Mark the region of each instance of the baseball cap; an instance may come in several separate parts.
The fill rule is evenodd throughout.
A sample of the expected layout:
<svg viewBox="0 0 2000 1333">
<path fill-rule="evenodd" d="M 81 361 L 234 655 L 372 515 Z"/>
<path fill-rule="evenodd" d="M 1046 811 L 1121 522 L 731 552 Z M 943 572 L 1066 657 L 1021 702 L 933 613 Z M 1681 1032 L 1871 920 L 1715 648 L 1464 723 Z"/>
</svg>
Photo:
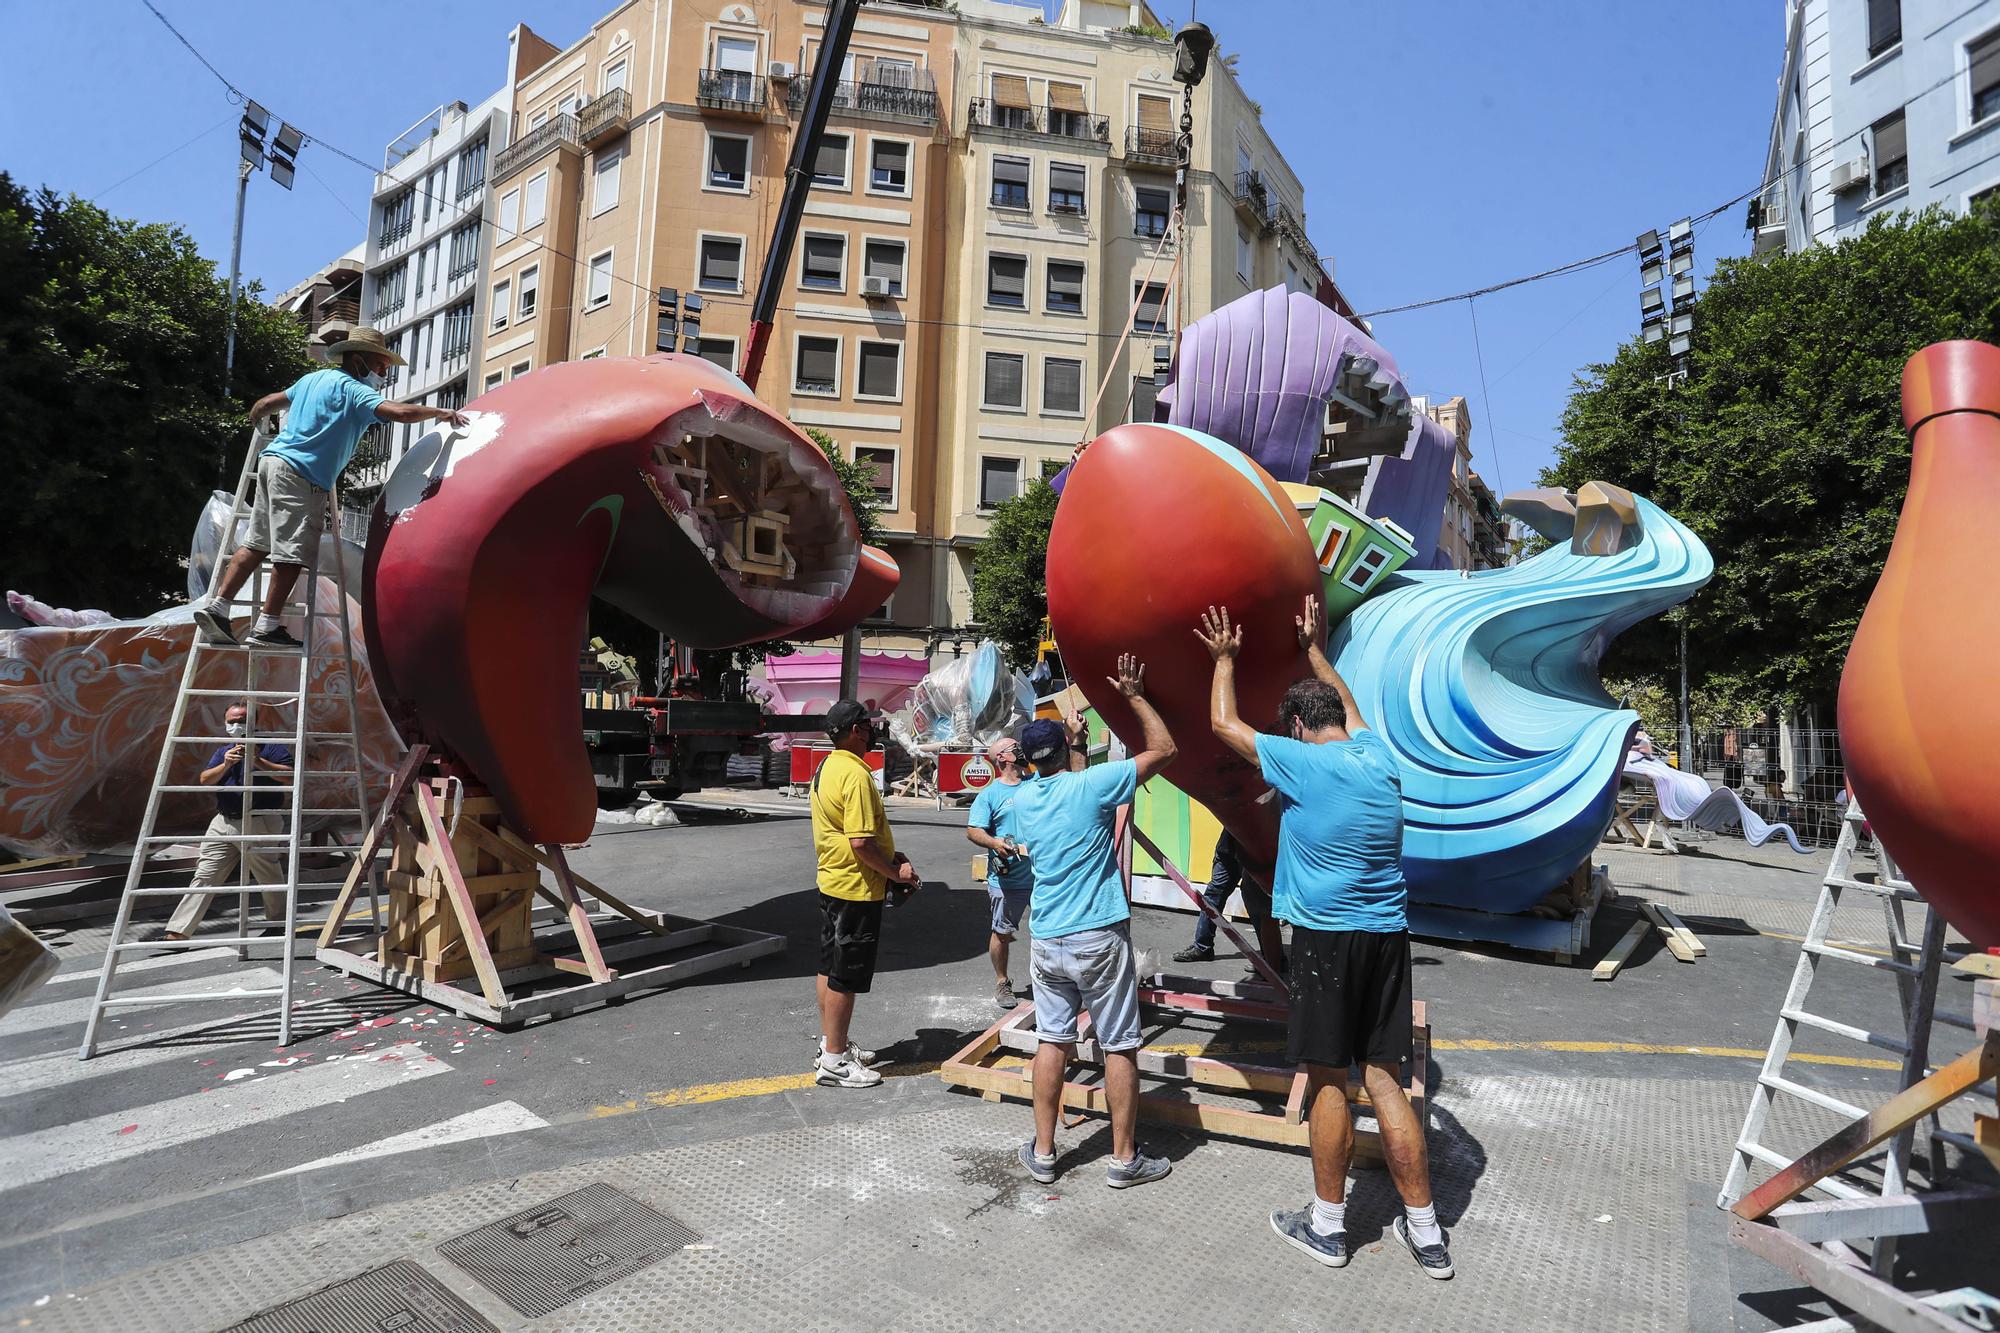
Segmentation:
<svg viewBox="0 0 2000 1333">
<path fill-rule="evenodd" d="M 869 720 L 869 712 L 864 705 L 854 699 L 841 699 L 831 706 L 824 717 L 827 736 L 837 739 L 857 725 Z"/>
<path fill-rule="evenodd" d="M 1057 755 L 1067 748 L 1068 740 L 1064 728 L 1057 722 L 1047 719 L 1038 719 L 1027 724 L 1020 733 L 1020 744 L 1029 761 L 1038 763 Z"/>
</svg>

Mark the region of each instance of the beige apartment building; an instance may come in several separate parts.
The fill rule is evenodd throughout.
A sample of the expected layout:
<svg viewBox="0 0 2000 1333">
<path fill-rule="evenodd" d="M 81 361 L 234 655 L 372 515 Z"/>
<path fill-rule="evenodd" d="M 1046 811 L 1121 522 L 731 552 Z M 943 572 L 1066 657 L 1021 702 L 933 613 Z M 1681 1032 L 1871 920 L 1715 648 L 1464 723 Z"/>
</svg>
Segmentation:
<svg viewBox="0 0 2000 1333">
<path fill-rule="evenodd" d="M 859 15 L 781 294 L 758 393 L 798 424 L 826 432 L 843 454 L 874 464 L 890 550 L 904 574 L 884 619 L 910 629 L 968 624 L 972 567 L 992 506 L 1059 466 L 1076 443 L 1119 421 L 1151 418 L 1154 357 L 1179 324 L 1256 288 L 1284 282 L 1310 292 L 1326 280 L 1303 229 L 1302 191 L 1233 74 L 1217 59 L 1194 99 L 1196 133 L 1181 297 L 1165 298 L 1174 252 L 1162 246 L 1172 205 L 1180 86 L 1172 82 L 1172 41 L 1133 30 L 1160 23 L 1146 4 L 1067 0 L 1053 23 L 1036 4 L 965 0 L 948 7 L 873 0 Z M 699 338 L 680 347 L 737 367 L 827 11 L 817 0 L 763 5 L 629 0 L 562 49 L 523 26 L 512 32 L 512 136 L 494 163 L 487 308 L 476 359 L 478 391 L 561 359 L 652 353 L 662 321 L 659 289 L 671 289 L 677 319 L 699 298 Z M 1115 351 L 1136 298 L 1139 326 L 1123 352 Z"/>
</svg>

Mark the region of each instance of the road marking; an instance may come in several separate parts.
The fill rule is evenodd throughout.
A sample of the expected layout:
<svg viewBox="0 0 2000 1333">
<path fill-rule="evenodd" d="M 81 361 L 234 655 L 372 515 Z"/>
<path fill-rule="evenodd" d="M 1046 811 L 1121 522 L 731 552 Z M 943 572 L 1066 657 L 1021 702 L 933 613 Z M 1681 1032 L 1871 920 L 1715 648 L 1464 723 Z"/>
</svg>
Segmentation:
<svg viewBox="0 0 2000 1333">
<path fill-rule="evenodd" d="M 460 1141 L 506 1134 L 544 1127 L 549 1123 L 515 1102 L 506 1101 L 353 1149 L 262 1176 L 258 1180 L 268 1180 L 346 1163 L 414 1151 Z"/>
<path fill-rule="evenodd" d="M 762 1096 L 816 1086 L 815 1073 L 748 1078 L 651 1092 L 623 1103 L 595 1106 L 588 1114 L 597 1118 L 627 1114 L 646 1109 L 708 1103 Z M 940 1061 L 879 1066 L 878 1070 L 885 1079 L 920 1075 L 937 1071 Z"/>
<path fill-rule="evenodd" d="M 1536 1051 L 1560 1053 L 1682 1055 L 1763 1060 L 1768 1052 L 1760 1048 L 1750 1048 L 1598 1041 L 1499 1041 L 1473 1038 L 1461 1039 L 1432 1038 L 1431 1049 L 1443 1051 Z M 1901 1070 L 1900 1063 L 1886 1060 L 1793 1052 L 1788 1058 L 1797 1062 L 1863 1069 Z"/>
<path fill-rule="evenodd" d="M 0 1192 L 253 1125 L 451 1070 L 443 1060 L 427 1055 L 420 1043 L 401 1044 L 334 1064 L 315 1065 L 157 1103 L 122 1110 L 0 1140 Z"/>
<path fill-rule="evenodd" d="M 117 974 L 121 978 L 135 972 L 216 960 L 235 958 L 235 949 L 226 945 L 120 963 Z M 45 983 L 49 987 L 83 980 L 95 982 L 102 973 L 101 959 L 95 965 L 63 971 Z"/>
<path fill-rule="evenodd" d="M 94 994 L 16 1009 L 0 1019 L 0 1035 L 17 1035 L 87 1021 L 95 1000 Z M 274 989 L 283 984 L 282 974 L 275 969 L 263 968 L 178 982 L 158 992 L 147 992 L 149 998 L 156 996 L 160 1004 L 174 1003 L 177 994 Z M 119 1013 L 146 1007 L 122 1004 L 106 1009 L 114 1036 Z"/>
</svg>

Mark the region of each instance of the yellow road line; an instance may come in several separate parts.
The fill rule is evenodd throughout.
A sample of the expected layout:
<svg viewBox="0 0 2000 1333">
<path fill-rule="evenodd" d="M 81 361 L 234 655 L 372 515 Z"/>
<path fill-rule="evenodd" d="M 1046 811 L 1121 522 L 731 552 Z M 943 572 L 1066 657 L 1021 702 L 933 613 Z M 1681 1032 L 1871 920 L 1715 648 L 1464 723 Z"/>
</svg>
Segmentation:
<svg viewBox="0 0 2000 1333">
<path fill-rule="evenodd" d="M 650 1092 L 639 1098 L 616 1104 L 595 1106 L 589 1114 L 598 1118 L 626 1114 L 645 1109 L 717 1102 L 768 1095 L 815 1086 L 815 1075 L 811 1072 L 797 1074 L 756 1077 Z M 934 1072 L 940 1062 L 919 1062 L 884 1066 L 879 1069 L 885 1078 L 914 1076 Z"/>
<path fill-rule="evenodd" d="M 1757 1048 L 1750 1048 L 1597 1041 L 1499 1041 L 1473 1038 L 1463 1039 L 1433 1038 L 1432 1050 L 1485 1052 L 1519 1050 L 1563 1053 L 1685 1055 L 1762 1060 L 1767 1052 Z M 1889 1060 L 1804 1053 L 1794 1051 L 1788 1058 L 1796 1062 L 1865 1069 L 1900 1070 L 1901 1064 Z"/>
</svg>

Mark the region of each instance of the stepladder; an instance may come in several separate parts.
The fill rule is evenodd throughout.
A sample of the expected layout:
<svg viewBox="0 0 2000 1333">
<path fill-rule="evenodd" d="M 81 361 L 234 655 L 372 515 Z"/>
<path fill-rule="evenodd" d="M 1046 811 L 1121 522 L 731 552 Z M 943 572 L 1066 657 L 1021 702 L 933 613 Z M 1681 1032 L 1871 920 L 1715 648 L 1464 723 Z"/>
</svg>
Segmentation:
<svg viewBox="0 0 2000 1333">
<path fill-rule="evenodd" d="M 234 624 L 232 641 L 212 640 L 198 625 L 191 636 L 78 1056 L 88 1060 L 104 1042 L 106 1016 L 128 1006 L 228 1001 L 252 1013 L 274 1009 L 279 1044 L 292 1041 L 299 954 L 312 948 L 301 932 L 322 923 L 302 921 L 302 890 L 341 883 L 352 848 L 370 824 L 368 760 L 363 747 L 355 630 L 350 617 L 350 576 L 335 534 L 321 533 L 316 567 L 299 569 L 278 609 L 280 622 L 302 647 L 276 647 L 245 640 L 284 566 L 265 558 L 230 598 L 219 597 L 227 562 L 250 531 L 260 454 L 269 437 L 252 434 L 207 590 L 207 602 Z M 279 981 L 214 989 L 122 990 L 119 967 L 135 956 L 232 945 L 243 959 L 275 950 Z M 199 845 L 198 869 L 188 886 L 160 886 L 146 882 L 148 859 L 172 845 Z M 196 932 L 217 901 L 235 899 L 236 928 L 221 934 Z M 182 900 L 165 929 L 153 929 L 146 908 L 159 897 Z M 368 922 L 379 917 L 378 877 L 368 868 Z M 253 898 L 263 907 L 264 925 L 255 928 L 249 914 Z M 322 517 L 337 513 L 334 496 L 327 495 Z"/>
<path fill-rule="evenodd" d="M 1947 1149 L 1979 1153 L 1973 1137 L 1948 1127 L 1942 1113 L 1950 1098 L 1923 1102 L 1923 1091 L 1962 1076 L 1953 1073 L 1985 1047 L 1979 1036 L 1972 1052 L 1952 1059 L 1938 1028 L 1978 1034 L 1973 1015 L 1954 1009 L 1955 997 L 1940 994 L 1941 976 L 1966 954 L 1949 946 L 1947 925 L 1903 876 L 1886 850 L 1876 846 L 1872 876 L 1855 864 L 1866 822 L 1858 802 L 1849 802 L 1831 862 L 1807 928 L 1720 1192 L 1718 1206 L 1739 1212 L 1785 1183 L 1778 1177 L 1806 1178 L 1802 1168 L 1826 1147 L 1785 1153 L 1772 1146 L 1779 1117 L 1796 1127 L 1815 1118 L 1820 1132 L 1853 1136 L 1872 1123 L 1888 1125 L 1883 1113 L 1901 1098 L 1924 1109 L 1897 1122 L 1865 1153 L 1858 1152 L 1799 1186 L 1788 1198 L 1811 1190 L 1845 1210 L 1853 1234 L 1826 1243 L 1847 1263 L 1857 1263 L 1884 1282 L 1895 1270 L 1896 1217 L 1915 1209 L 1911 1165 L 1921 1126 L 1927 1160 L 1924 1175 L 1933 1187 L 1948 1174 Z M 1791 1070 L 1802 1033 L 1890 1054 L 1896 1069 L 1889 1103 L 1877 1108 L 1856 1104 Z M 1897 1006 L 1875 1023 L 1856 1022 L 1871 972 L 1890 976 Z M 1856 914 L 1839 915 L 1844 900 L 1872 899 L 1880 910 L 1880 935 L 1862 941 Z M 1865 1214 L 1881 1204 L 1882 1230 L 1867 1232 Z M 1991 1088 L 1990 1070 L 1961 1091 Z M 1855 1254 L 1847 1241 L 1872 1240 L 1867 1255 Z M 1778 1174 L 1760 1184 L 1753 1178 L 1760 1166 Z M 1837 1005 L 1845 1018 L 1830 1016 Z"/>
</svg>

